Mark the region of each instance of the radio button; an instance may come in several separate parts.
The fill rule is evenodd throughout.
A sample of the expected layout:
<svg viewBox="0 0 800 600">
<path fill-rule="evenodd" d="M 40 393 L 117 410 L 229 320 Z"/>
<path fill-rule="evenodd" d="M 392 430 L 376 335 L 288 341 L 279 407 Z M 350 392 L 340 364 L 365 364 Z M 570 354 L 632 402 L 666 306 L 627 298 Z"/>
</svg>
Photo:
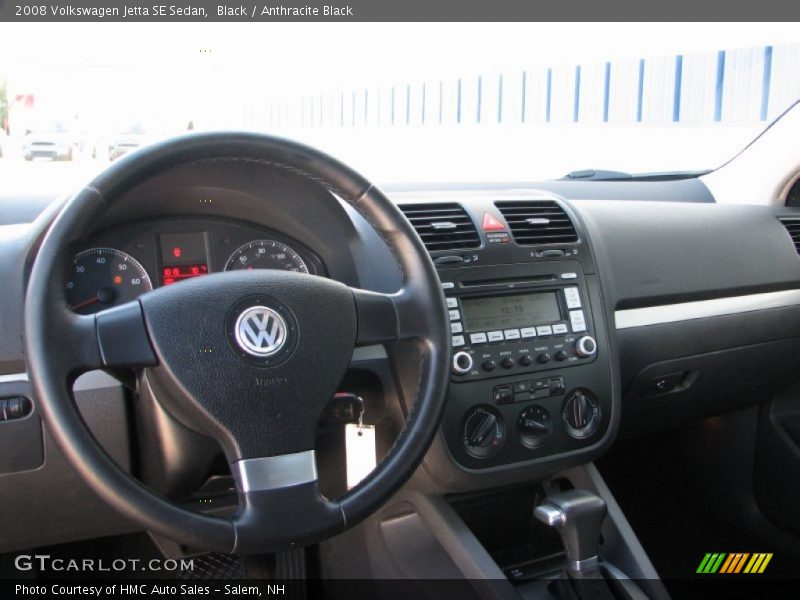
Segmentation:
<svg viewBox="0 0 800 600">
<path fill-rule="evenodd" d="M 458 304 L 457 299 L 452 297 L 447 297 L 449 298 L 446 298 L 447 307 L 450 308 L 458 308 Z"/>
<path fill-rule="evenodd" d="M 583 332 L 587 330 L 585 316 L 582 310 L 576 310 L 569 313 L 572 330 L 574 332 Z"/>
<path fill-rule="evenodd" d="M 455 287 L 455 283 L 453 282 L 442 282 L 441 287 L 446 290 L 448 289 L 452 289 Z"/>
<path fill-rule="evenodd" d="M 521 336 L 522 338 L 526 338 L 535 337 L 536 335 L 536 328 L 534 327 L 527 327 L 525 328 L 521 328 Z"/>
<path fill-rule="evenodd" d="M 502 331 L 491 331 L 487 333 L 487 338 L 489 342 L 494 342 L 503 341 L 504 336 Z"/>
<path fill-rule="evenodd" d="M 449 317 L 450 321 L 455 321 L 460 320 L 461 316 L 459 311 L 457 310 L 449 310 Z"/>
<path fill-rule="evenodd" d="M 520 339 L 520 333 L 519 329 L 506 329 L 508 330 L 504 330 L 504 336 L 506 340 Z"/>
<path fill-rule="evenodd" d="M 579 291 L 577 287 L 569 287 L 563 289 L 567 307 L 567 308 L 572 309 L 581 308 L 581 301 Z"/>
<path fill-rule="evenodd" d="M 459 322 L 452 322 L 451 325 L 451 333 L 462 333 L 463 331 L 463 327 L 461 323 Z"/>
<path fill-rule="evenodd" d="M 485 333 L 474 333 L 470 335 L 470 342 L 473 344 L 487 343 L 487 338 Z"/>
<path fill-rule="evenodd" d="M 514 359 L 509 357 L 507 357 L 501 362 L 501 366 L 505 369 L 510 369 L 514 367 L 515 363 Z"/>
<path fill-rule="evenodd" d="M 577 278 L 577 273 L 571 272 L 561 273 L 560 278 L 563 280 L 572 280 Z"/>
<path fill-rule="evenodd" d="M 566 324 L 560 323 L 562 324 L 556 324 L 552 326 L 553 333 L 556 334 L 563 334 L 568 333 L 568 328 Z"/>
<path fill-rule="evenodd" d="M 536 329 L 538 336 L 548 336 L 553 334 L 553 331 L 551 326 L 547 325 L 545 326 L 538 326 Z"/>
<path fill-rule="evenodd" d="M 453 347 L 459 347 L 464 345 L 465 343 L 465 339 L 463 335 L 455 335 L 453 336 L 452 337 L 452 343 Z"/>
</svg>

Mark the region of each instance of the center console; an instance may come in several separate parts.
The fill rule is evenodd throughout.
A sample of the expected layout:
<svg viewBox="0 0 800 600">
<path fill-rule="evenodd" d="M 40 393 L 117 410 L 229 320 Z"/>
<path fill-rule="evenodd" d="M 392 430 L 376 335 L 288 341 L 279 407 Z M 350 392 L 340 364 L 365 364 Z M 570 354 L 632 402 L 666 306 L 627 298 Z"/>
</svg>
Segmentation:
<svg viewBox="0 0 800 600">
<path fill-rule="evenodd" d="M 450 451 L 459 464 L 472 469 L 483 469 L 581 449 L 595 443 L 607 428 L 612 410 L 608 382 L 608 353 L 598 345 L 598 327 L 595 323 L 592 294 L 580 262 L 571 259 L 522 265 L 516 264 L 443 271 L 441 275 L 448 303 L 453 345 L 451 385 L 443 431 Z"/>
<path fill-rule="evenodd" d="M 472 197 L 457 203 L 400 204 L 430 249 L 446 298 L 452 335 L 451 384 L 441 431 L 447 460 L 434 460 L 433 470 L 446 477 L 449 485 L 464 477 L 477 476 L 488 484 L 514 480 L 514 474 L 528 478 L 590 461 L 611 442 L 617 415 L 607 315 L 590 241 L 577 216 L 566 202 L 549 195 L 515 198 Z M 473 225 L 477 237 L 468 251 L 458 247 L 468 245 L 468 229 Z M 436 443 L 431 453 L 437 459 Z"/>
<path fill-rule="evenodd" d="M 430 193 L 394 198 L 427 246 L 438 272 L 446 301 L 451 331 L 450 385 L 441 428 L 412 480 L 363 525 L 321 546 L 327 575 L 350 578 L 369 577 L 409 581 L 448 580 L 458 585 L 458 597 L 528 599 L 603 597 L 624 598 L 667 597 L 650 562 L 592 461 L 612 444 L 619 421 L 619 378 L 612 335 L 613 307 L 606 305 L 592 241 L 571 204 L 551 194 L 526 192 L 525 196 L 478 191 Z M 362 544 L 359 554 L 371 558 L 364 572 L 337 557 L 351 555 L 355 544 Z M 400 379 L 400 398 L 413 397 L 414 378 Z M 643 589 L 620 582 L 636 578 Z M 406 353 L 407 369 L 415 367 Z M 609 594 L 594 595 L 595 587 Z"/>
</svg>

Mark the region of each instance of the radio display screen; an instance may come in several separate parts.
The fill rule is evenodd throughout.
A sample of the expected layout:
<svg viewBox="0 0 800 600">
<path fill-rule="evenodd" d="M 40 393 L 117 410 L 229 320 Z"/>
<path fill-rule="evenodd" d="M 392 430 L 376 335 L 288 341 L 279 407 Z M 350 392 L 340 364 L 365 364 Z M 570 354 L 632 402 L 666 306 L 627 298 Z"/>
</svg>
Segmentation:
<svg viewBox="0 0 800 600">
<path fill-rule="evenodd" d="M 561 320 L 561 316 L 556 292 L 545 292 L 524 294 L 477 298 L 463 298 L 461 302 L 465 331 L 475 331 L 498 330 L 548 324 Z"/>
</svg>

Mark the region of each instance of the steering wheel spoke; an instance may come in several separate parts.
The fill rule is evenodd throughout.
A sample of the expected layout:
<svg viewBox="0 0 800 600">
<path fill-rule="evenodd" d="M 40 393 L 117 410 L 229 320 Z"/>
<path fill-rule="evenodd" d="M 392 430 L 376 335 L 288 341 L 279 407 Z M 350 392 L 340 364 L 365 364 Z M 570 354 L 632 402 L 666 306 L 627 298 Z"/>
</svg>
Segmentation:
<svg viewBox="0 0 800 600">
<path fill-rule="evenodd" d="M 139 301 L 134 301 L 91 315 L 79 315 L 69 311 L 61 312 L 47 324 L 43 323 L 49 333 L 50 349 L 58 359 L 57 364 L 63 379 L 68 380 L 90 370 L 153 366 L 157 364 L 146 329 Z"/>
<path fill-rule="evenodd" d="M 231 467 L 241 497 L 240 510 L 232 520 L 236 533 L 236 547 L 234 551 L 239 553 L 270 552 L 292 545 L 304 545 L 317 539 L 320 531 L 324 531 L 326 535 L 332 535 L 345 529 L 345 520 L 340 505 L 324 497 L 319 490 L 317 476 L 315 451 L 308 451 L 239 460 L 232 463 Z"/>
<path fill-rule="evenodd" d="M 419 303 L 415 298 L 409 288 L 405 287 L 399 291 L 391 294 L 380 293 L 356 288 L 351 288 L 356 303 L 357 323 L 357 331 L 356 346 L 362 346 L 380 344 L 388 344 L 409 339 L 424 337 L 430 332 L 430 315 L 420 311 Z"/>
<path fill-rule="evenodd" d="M 104 368 L 102 356 L 97 338 L 96 315 L 85 316 L 71 313 L 63 316 L 63 333 L 59 334 L 59 339 L 53 339 L 53 345 L 58 353 L 60 369 L 64 380 L 76 377 L 82 373 L 92 370 Z"/>
<path fill-rule="evenodd" d="M 147 331 L 139 300 L 129 302 L 96 314 L 96 337 L 103 368 L 114 368 L 155 366 L 158 362 Z"/>
</svg>

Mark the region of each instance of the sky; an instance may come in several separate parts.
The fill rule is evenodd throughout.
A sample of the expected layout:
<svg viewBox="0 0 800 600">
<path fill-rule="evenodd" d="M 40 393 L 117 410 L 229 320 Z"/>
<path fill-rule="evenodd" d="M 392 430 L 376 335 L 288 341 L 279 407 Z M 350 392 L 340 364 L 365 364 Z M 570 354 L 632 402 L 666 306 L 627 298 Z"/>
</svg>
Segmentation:
<svg viewBox="0 0 800 600">
<path fill-rule="evenodd" d="M 147 65 L 161 70 L 206 68 L 214 65 L 258 79 L 314 91 L 322 87 L 355 84 L 366 78 L 380 85 L 386 80 L 435 77 L 458 70 L 497 70 L 499 64 L 508 69 L 684 53 L 720 48 L 734 48 L 800 42 L 796 23 L 634 23 L 630 24 L 566 23 L 372 23 L 67 23 L 4 23 L 0 25 L 0 73 L 20 65 L 123 66 L 138 68 Z"/>
<path fill-rule="evenodd" d="M 165 135 L 187 129 L 188 113 L 212 115 L 218 119 L 208 127 L 237 128 L 248 122 L 245 114 L 235 114 L 231 98 L 247 100 L 286 93 L 292 96 L 474 74 L 642 58 L 716 50 L 787 44 L 800 42 L 796 23 L 609 23 L 474 23 L 83 23 L 0 24 L 0 77 L 7 77 L 11 93 L 35 93 L 42 110 L 81 113 L 85 129 L 111 131 L 124 122 L 146 118 L 171 123 Z M 650 131 L 641 127 L 615 131 L 612 144 L 604 127 L 549 126 L 535 138 L 527 131 L 428 130 L 424 139 L 418 130 L 343 132 L 339 131 L 280 131 L 335 154 L 380 181 L 463 179 L 527 179 L 557 177 L 570 170 L 592 167 L 639 171 L 715 168 L 745 145 L 764 125 L 756 123 L 743 127 Z"/>
</svg>

